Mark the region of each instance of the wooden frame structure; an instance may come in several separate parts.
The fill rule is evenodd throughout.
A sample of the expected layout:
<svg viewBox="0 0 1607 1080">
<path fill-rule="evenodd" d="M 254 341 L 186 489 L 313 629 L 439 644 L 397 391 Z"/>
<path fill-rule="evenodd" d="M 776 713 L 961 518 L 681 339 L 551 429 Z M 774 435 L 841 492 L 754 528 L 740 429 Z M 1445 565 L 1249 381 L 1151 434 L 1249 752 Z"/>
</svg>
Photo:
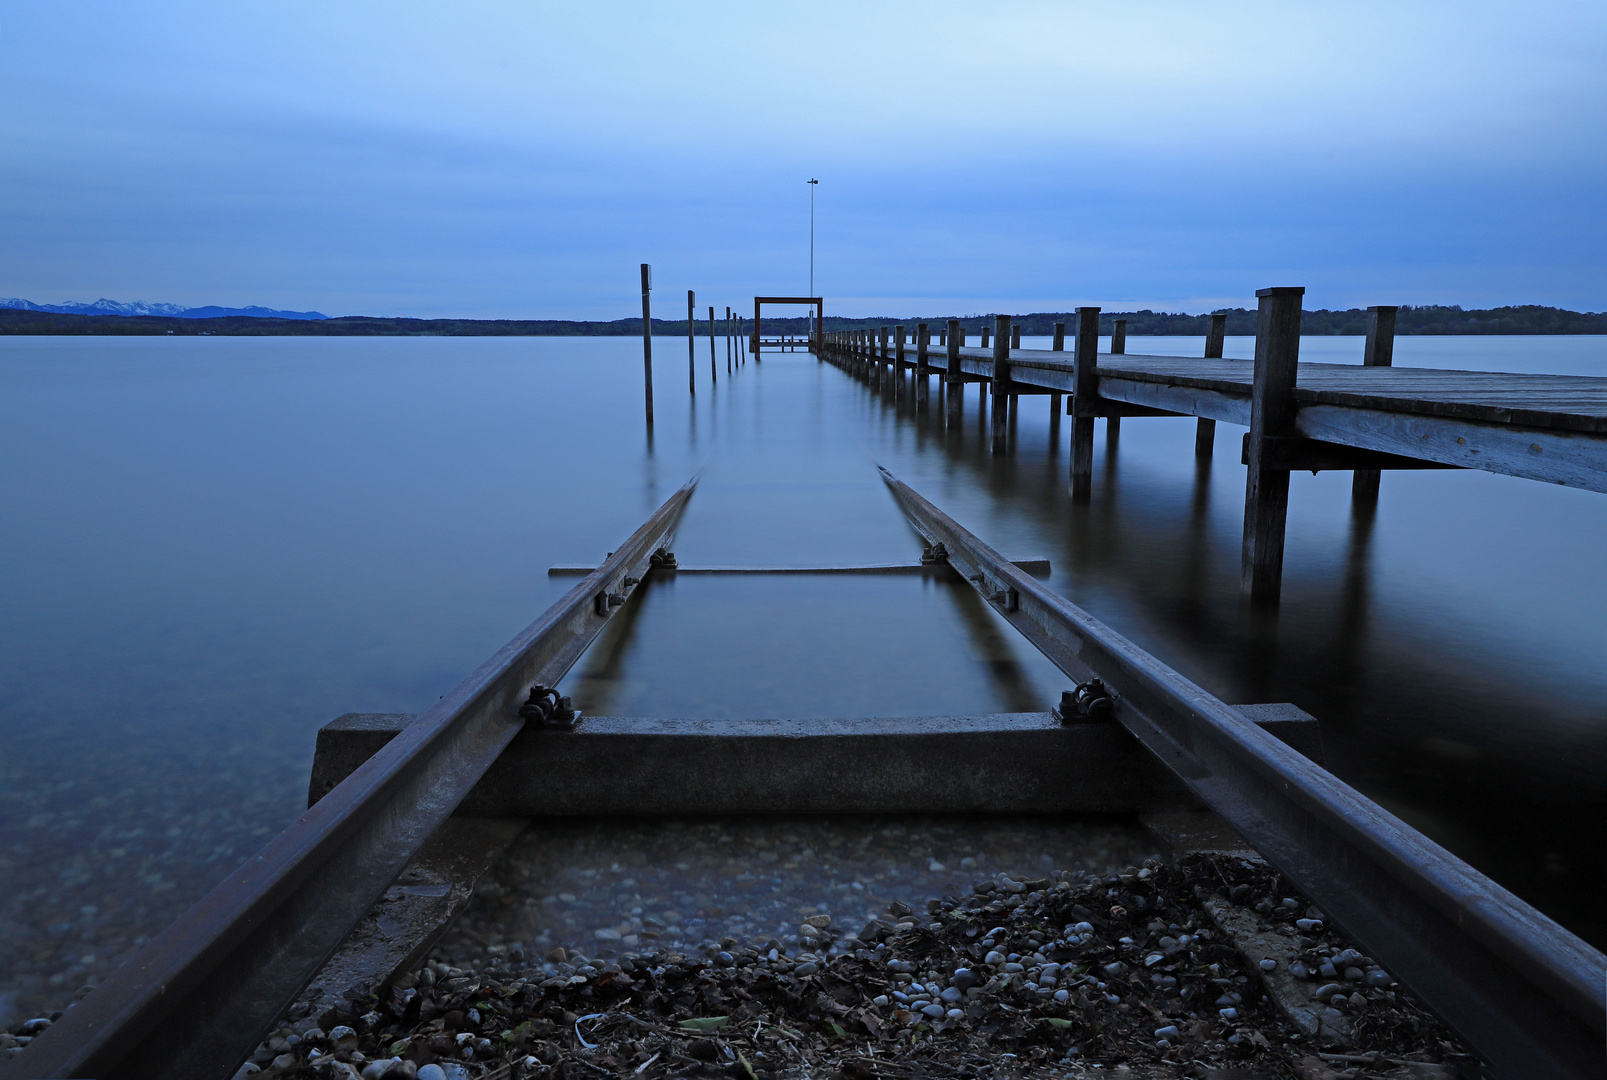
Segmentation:
<svg viewBox="0 0 1607 1080">
<path fill-rule="evenodd" d="M 761 307 L 765 304 L 812 305 L 815 310 L 815 327 L 809 336 L 811 349 L 817 345 L 816 337 L 823 332 L 823 297 L 802 297 L 756 296 L 754 300 L 754 321 L 751 337 L 751 349 L 756 360 L 760 358 L 761 346 Z"/>
</svg>

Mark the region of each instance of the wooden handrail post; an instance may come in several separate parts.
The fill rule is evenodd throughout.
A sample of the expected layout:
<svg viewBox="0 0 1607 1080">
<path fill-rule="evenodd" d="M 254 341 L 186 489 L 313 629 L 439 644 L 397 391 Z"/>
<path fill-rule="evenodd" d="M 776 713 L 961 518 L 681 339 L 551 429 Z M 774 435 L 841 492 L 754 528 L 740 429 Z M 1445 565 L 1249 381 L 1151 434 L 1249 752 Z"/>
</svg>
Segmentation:
<svg viewBox="0 0 1607 1080">
<path fill-rule="evenodd" d="M 1296 410 L 1294 392 L 1297 376 L 1303 286 L 1260 289 L 1251 406 L 1244 527 L 1241 564 L 1241 591 L 1255 607 L 1276 606 L 1280 595 L 1289 485 L 1289 470 L 1269 467 L 1269 439 L 1293 435 Z"/>
<path fill-rule="evenodd" d="M 653 427 L 654 416 L 652 380 L 650 295 L 651 281 L 651 271 L 650 264 L 640 264 L 642 296 L 645 396 L 645 417 L 649 431 Z"/>
<path fill-rule="evenodd" d="M 1222 358 L 1224 349 L 1226 312 L 1212 313 L 1205 346 L 1204 359 Z M 1210 459 L 1213 454 L 1216 424 L 1214 419 L 1198 418 L 1197 425 L 1195 450 L 1197 459 Z"/>
<path fill-rule="evenodd" d="M 1394 337 L 1398 306 L 1369 306 L 1368 323 L 1363 363 L 1365 367 L 1392 367 Z M 1356 469 L 1353 474 L 1353 501 L 1366 504 L 1376 504 L 1381 486 L 1381 471 L 1376 469 Z"/>
<path fill-rule="evenodd" d="M 1074 501 L 1085 502 L 1091 498 L 1091 484 L 1094 426 L 1097 409 L 1097 351 L 1099 335 L 1099 307 L 1081 307 L 1077 309 L 1078 323 L 1074 355 L 1072 409 L 1071 495 Z"/>
<path fill-rule="evenodd" d="M 987 350 L 990 346 L 990 327 L 984 322 L 980 332 L 980 347 Z"/>
<path fill-rule="evenodd" d="M 993 372 L 991 430 L 992 453 L 997 457 L 1008 452 L 1008 412 L 1011 393 L 1010 358 L 1012 336 L 1010 316 L 998 314 L 995 318 L 995 343 L 993 353 Z"/>
<path fill-rule="evenodd" d="M 1020 324 L 1012 324 L 1010 332 L 1011 350 L 1019 350 L 1021 347 L 1021 338 L 1022 330 Z"/>
<path fill-rule="evenodd" d="M 930 370 L 928 363 L 929 335 L 927 323 L 917 323 L 916 335 L 915 397 L 918 414 L 924 414 L 928 411 Z"/>
</svg>

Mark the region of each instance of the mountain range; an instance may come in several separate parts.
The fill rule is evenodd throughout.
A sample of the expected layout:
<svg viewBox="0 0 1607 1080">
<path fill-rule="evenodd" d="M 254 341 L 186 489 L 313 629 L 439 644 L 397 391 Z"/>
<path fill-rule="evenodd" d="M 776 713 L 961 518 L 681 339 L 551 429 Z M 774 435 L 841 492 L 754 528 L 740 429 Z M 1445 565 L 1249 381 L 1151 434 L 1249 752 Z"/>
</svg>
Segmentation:
<svg viewBox="0 0 1607 1080">
<path fill-rule="evenodd" d="M 19 298 L 0 298 L 0 308 L 78 315 L 154 316 L 200 319 L 238 316 L 298 320 L 323 320 L 330 317 L 316 311 L 302 312 L 271 309 L 259 306 L 229 308 L 212 305 L 200 307 L 185 307 L 173 304 L 140 302 L 122 303 L 103 298 L 92 303 L 70 302 L 59 304 L 38 304 Z"/>
</svg>

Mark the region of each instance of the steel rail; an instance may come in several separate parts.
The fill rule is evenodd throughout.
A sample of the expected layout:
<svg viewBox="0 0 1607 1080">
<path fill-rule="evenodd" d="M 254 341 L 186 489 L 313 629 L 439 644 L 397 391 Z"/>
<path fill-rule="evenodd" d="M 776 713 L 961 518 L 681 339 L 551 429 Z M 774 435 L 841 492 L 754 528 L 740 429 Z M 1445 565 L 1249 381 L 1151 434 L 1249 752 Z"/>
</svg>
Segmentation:
<svg viewBox="0 0 1607 1080">
<path fill-rule="evenodd" d="M 1603 1077 L 1607 1072 L 1604 1044 L 1607 957 L 1506 890 L 1085 612 L 1025 574 L 884 468 L 883 476 L 915 528 L 930 543 L 944 545 L 949 562 L 996 610 L 1068 676 L 1080 682 L 1097 676 L 1112 694 L 1114 717 L 1391 972 L 1433 1008 L 1501 1077 Z"/>
<path fill-rule="evenodd" d="M 653 552 L 666 543 L 697 482 L 696 476 L 672 496 L 606 561 L 114 973 L 0 1070 L 5 1079 L 82 1077 L 216 1080 L 232 1075 L 319 968 L 523 726 L 518 712 L 532 684 L 556 685 L 625 600 L 630 578 L 645 579 Z"/>
</svg>

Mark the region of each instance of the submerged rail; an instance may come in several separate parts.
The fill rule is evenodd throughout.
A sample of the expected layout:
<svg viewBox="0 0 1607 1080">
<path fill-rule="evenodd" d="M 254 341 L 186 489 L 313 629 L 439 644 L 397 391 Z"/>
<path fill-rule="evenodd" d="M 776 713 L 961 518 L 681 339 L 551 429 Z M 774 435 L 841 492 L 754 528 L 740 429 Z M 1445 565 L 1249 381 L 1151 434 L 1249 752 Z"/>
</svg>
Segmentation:
<svg viewBox="0 0 1607 1080">
<path fill-rule="evenodd" d="M 1079 683 L 1097 677 L 1111 693 L 1114 716 L 1197 794 L 1440 1015 L 1504 1077 L 1603 1077 L 1607 957 L 1577 937 L 1080 609 L 1021 571 L 884 468 L 885 479 L 915 527 L 931 545 L 941 544 L 949 562 L 1007 620 L 1060 669 Z"/>
<path fill-rule="evenodd" d="M 97 1077 L 214 1080 L 232 1075 L 292 1000 L 524 725 L 517 714 L 532 684 L 556 685 L 609 620 L 609 613 L 650 570 L 652 554 L 666 543 L 697 482 L 695 477 L 673 495 L 605 562 L 144 948 L 92 993 L 0 1069 L 4 1078 Z"/>
</svg>

